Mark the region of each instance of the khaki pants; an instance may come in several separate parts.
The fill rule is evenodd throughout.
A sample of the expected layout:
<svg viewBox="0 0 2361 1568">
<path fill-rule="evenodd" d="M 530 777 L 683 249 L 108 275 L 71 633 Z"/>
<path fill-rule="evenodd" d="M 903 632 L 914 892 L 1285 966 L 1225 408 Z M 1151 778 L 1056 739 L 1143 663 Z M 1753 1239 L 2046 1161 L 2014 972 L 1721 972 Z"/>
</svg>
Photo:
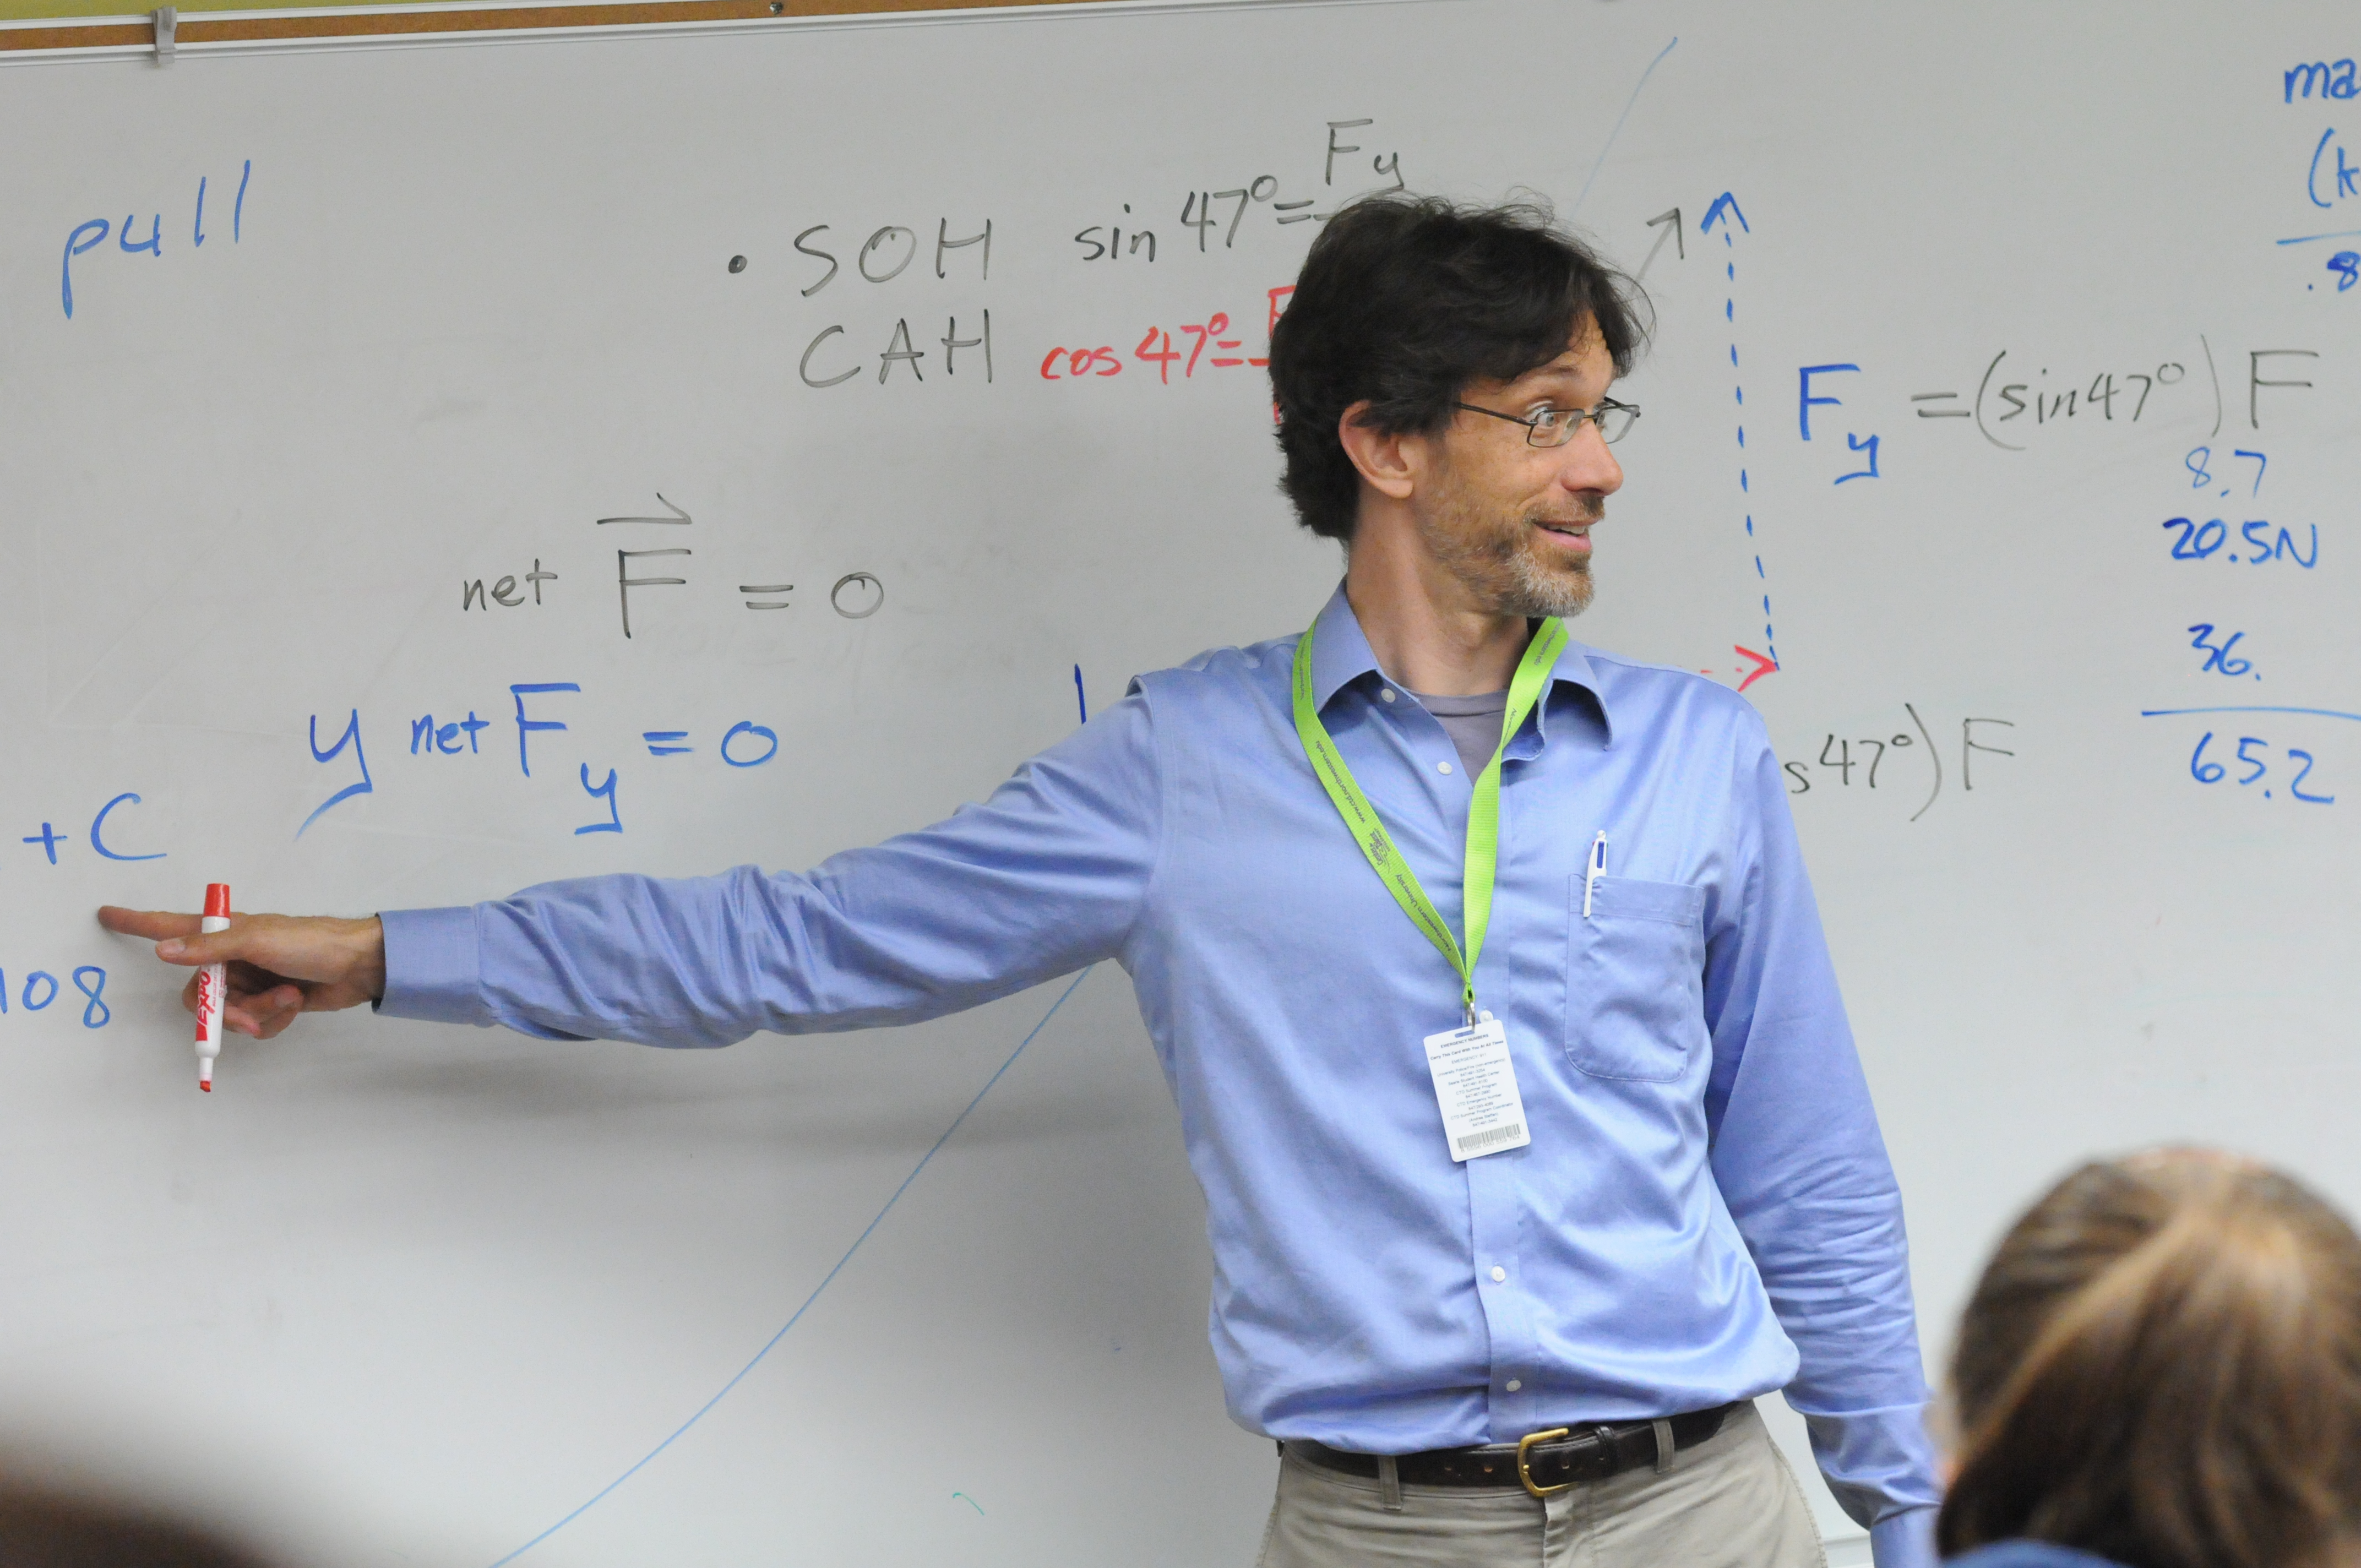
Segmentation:
<svg viewBox="0 0 2361 1568">
<path fill-rule="evenodd" d="M 1675 1454 L 1664 1474 L 1646 1467 L 1536 1499 L 1521 1490 L 1401 1486 L 1400 1512 L 1387 1509 L 1377 1480 L 1344 1475 L 1291 1457 L 1282 1460 L 1277 1495 L 1259 1561 L 1261 1568 L 1825 1568 L 1825 1555 L 1807 1503 L 1752 1404 L 1732 1412 L 1717 1436 Z"/>
</svg>

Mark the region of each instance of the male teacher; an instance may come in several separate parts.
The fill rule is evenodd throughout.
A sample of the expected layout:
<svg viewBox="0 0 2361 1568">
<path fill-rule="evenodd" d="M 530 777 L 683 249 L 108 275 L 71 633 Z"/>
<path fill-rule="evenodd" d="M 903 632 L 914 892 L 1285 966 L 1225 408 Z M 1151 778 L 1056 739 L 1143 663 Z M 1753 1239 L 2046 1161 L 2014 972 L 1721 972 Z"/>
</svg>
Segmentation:
<svg viewBox="0 0 2361 1568">
<path fill-rule="evenodd" d="M 1852 1044 L 1763 725 L 1723 685 L 1573 644 L 1561 625 L 1592 598 L 1592 533 L 1622 475 L 1610 447 L 1639 414 L 1608 394 L 1642 345 L 1631 287 L 1539 213 L 1391 195 L 1342 210 L 1314 242 L 1270 347 L 1287 493 L 1305 526 L 1345 545 L 1346 576 L 1307 631 L 1137 678 L 1124 700 L 1018 770 L 982 807 L 796 875 L 741 867 L 706 880 L 601 877 L 544 885 L 496 903 L 349 920 L 251 916 L 203 938 L 192 916 L 103 910 L 108 928 L 154 938 L 168 962 L 232 961 L 231 1026 L 268 1038 L 301 1013 L 374 1003 L 389 1015 L 673 1046 L 906 1023 L 971 1006 L 1113 957 L 1132 975 L 1206 1200 L 1215 1272 L 1210 1330 L 1233 1418 L 1281 1448 L 1265 1568 L 1594 1563 L 1603 1568 L 1816 1568 L 1821 1550 L 1806 1502 L 1751 1402 L 1777 1388 L 1808 1419 L 1824 1474 L 1887 1568 L 1932 1564 L 1933 1481 L 1900 1201 Z"/>
</svg>

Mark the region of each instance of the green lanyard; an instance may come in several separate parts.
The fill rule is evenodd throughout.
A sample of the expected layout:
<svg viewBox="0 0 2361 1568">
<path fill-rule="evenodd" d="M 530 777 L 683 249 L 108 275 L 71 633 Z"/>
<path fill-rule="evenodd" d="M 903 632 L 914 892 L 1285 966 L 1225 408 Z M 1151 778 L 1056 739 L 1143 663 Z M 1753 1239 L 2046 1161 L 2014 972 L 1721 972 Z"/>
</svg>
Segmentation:
<svg viewBox="0 0 2361 1568">
<path fill-rule="evenodd" d="M 1312 696 L 1312 629 L 1300 639 L 1293 669 L 1292 699 L 1295 726 L 1312 768 L 1365 856 L 1401 908 L 1462 977 L 1466 1023 L 1477 1020 L 1473 972 L 1488 930 L 1497 868 L 1501 751 L 1537 702 L 1568 635 L 1559 620 L 1550 618 L 1535 631 L 1512 679 L 1499 743 L 1475 784 L 1465 849 L 1463 899 L 1467 938 L 1465 955 L 1450 928 L 1389 836 L 1372 804 L 1358 785 L 1319 717 Z"/>
</svg>

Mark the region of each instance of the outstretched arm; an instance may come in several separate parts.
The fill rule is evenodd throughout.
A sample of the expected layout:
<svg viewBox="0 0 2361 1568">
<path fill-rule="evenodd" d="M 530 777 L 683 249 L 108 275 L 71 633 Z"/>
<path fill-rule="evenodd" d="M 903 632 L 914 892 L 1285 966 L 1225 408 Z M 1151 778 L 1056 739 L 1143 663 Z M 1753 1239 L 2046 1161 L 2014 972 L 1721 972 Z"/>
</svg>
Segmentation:
<svg viewBox="0 0 2361 1568">
<path fill-rule="evenodd" d="M 103 910 L 108 928 L 159 939 L 159 956 L 174 964 L 230 963 L 230 1025 L 268 1038 L 299 1014 L 374 1001 L 394 1015 L 507 1026 L 547 1037 L 605 1037 L 686 1046 L 724 1045 L 763 1028 L 788 1033 L 912 1021 L 973 1005 L 1121 951 L 1144 904 L 1160 841 L 1159 764 L 1145 695 L 1136 692 L 1022 767 L 989 800 L 924 829 L 834 857 L 806 875 L 741 867 L 715 877 L 671 880 L 619 875 L 545 884 L 492 903 L 444 910 L 394 911 L 366 921 L 235 916 L 227 931 L 199 937 L 195 916 Z"/>
</svg>

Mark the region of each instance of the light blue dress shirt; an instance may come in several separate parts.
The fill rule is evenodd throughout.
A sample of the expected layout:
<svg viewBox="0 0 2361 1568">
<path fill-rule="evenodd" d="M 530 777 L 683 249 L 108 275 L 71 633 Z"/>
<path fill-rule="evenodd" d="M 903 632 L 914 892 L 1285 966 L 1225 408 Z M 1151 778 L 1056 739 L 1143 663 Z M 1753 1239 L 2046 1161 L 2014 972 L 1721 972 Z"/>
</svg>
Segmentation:
<svg viewBox="0 0 2361 1568">
<path fill-rule="evenodd" d="M 386 914 L 388 1014 L 677 1047 L 911 1022 L 968 1007 L 1113 957 L 1130 973 L 1205 1195 L 1215 1273 L 1209 1327 L 1233 1418 L 1253 1431 L 1381 1453 L 1509 1441 L 1544 1428 L 1653 1418 L 1780 1390 L 1805 1417 L 1838 1499 L 1873 1532 L 1881 1568 L 1932 1564 L 1933 1475 L 1900 1201 L 1849 1030 L 1771 747 L 1754 709 L 1717 683 L 1570 644 L 1504 760 L 1497 899 L 1476 978 L 1480 1004 L 1505 1022 L 1532 1138 L 1529 1147 L 1454 1163 L 1420 1042 L 1460 1022 L 1458 979 L 1375 877 L 1309 768 L 1290 717 L 1291 636 L 1137 678 L 1125 699 L 1022 767 L 981 806 L 798 875 L 744 867 L 693 881 L 615 876 L 553 883 L 475 907 Z M 1440 910 L 1456 929 L 1470 783 L 1442 725 L 1383 674 L 1341 589 L 1318 620 L 1313 690 L 1335 742 Z M 1602 828 L 1609 868 L 1583 916 L 1586 858 Z"/>
</svg>

